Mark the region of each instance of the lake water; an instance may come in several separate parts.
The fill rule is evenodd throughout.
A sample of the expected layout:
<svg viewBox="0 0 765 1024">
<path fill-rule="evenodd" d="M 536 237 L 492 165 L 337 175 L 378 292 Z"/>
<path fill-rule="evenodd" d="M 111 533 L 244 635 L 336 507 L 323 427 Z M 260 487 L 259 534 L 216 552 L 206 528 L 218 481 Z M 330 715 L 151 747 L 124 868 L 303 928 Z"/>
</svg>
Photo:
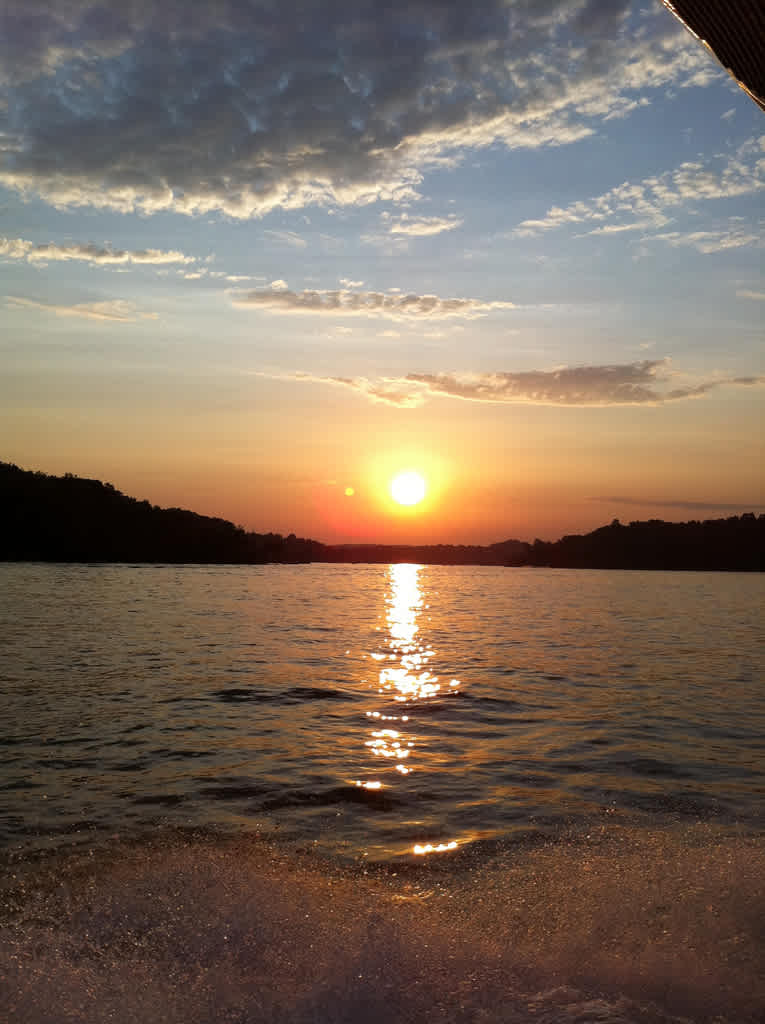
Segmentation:
<svg viewBox="0 0 765 1024">
<path fill-rule="evenodd" d="M 136 1002 L 138 988 L 114 966 L 115 932 L 153 936 L 144 992 L 166 1020 L 397 1020 L 428 1014 L 433 1020 L 671 1020 L 675 1011 L 691 1019 L 754 1020 L 765 995 L 754 981 L 765 938 L 749 916 L 764 909 L 762 839 L 765 832 L 765 577 L 753 574 L 605 572 L 430 566 L 107 566 L 0 564 L 0 844 L 15 881 L 4 890 L 17 929 L 6 964 L 35 960 L 35 984 L 18 982 L 18 1020 L 55 1020 L 54 1001 L 83 999 L 62 946 L 62 928 L 79 953 L 100 934 L 99 968 L 81 984 L 103 995 L 73 1019 L 152 1019 Z M 268 967 L 256 1007 L 252 977 L 232 983 L 231 949 L 244 956 L 243 920 L 263 939 L 264 922 L 289 938 L 293 956 Z M 189 938 L 201 912 L 231 934 L 217 1001 L 197 969 L 206 955 Z M 351 975 L 332 960 L 312 984 L 311 949 L 359 926 Z M 191 1006 L 180 983 L 158 991 L 181 960 L 204 999 Z M 172 949 L 156 946 L 159 924 L 145 925 L 150 906 L 178 931 Z M 269 896 L 233 923 L 234 907 L 266 879 Z M 390 976 L 411 986 L 392 1018 Z M 499 948 L 516 950 L 497 996 Z M 343 909 L 343 926 L 316 912 L 330 899 Z M 393 939 L 380 905 L 395 907 L 401 926 Z M 465 939 L 468 935 L 474 983 L 452 990 L 467 969 Z M 64 895 L 56 889 L 62 875 L 88 880 Z M 609 920 L 613 934 L 607 952 L 593 939 Z M 95 885 L 108 912 L 88 917 Z M 637 971 L 637 949 L 661 949 Z M 107 957 L 115 1003 L 107 1016 Z M 286 904 L 285 871 L 297 885 Z M 290 991 L 289 1013 L 273 993 Z M 413 939 L 426 926 L 433 946 Z M 686 917 L 667 921 L 679 901 Z M 177 903 L 178 886 L 194 898 Z"/>
<path fill-rule="evenodd" d="M 419 566 L 164 567 L 7 565 L 0 567 L 0 669 L 2 684 L 1 841 L 14 846 L 96 841 L 99 836 L 164 823 L 273 831 L 351 857 L 394 859 L 429 845 L 485 843 L 527 831 L 586 827 L 601 815 L 665 814 L 762 825 L 765 800 L 765 733 L 764 638 L 765 578 L 752 574 L 632 573 Z"/>
</svg>

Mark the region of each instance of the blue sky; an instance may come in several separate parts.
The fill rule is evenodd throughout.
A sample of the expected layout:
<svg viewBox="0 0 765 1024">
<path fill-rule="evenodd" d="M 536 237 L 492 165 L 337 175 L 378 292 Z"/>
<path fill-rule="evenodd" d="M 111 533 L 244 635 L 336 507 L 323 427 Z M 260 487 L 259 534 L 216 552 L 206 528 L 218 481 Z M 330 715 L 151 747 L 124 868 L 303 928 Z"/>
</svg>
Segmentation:
<svg viewBox="0 0 765 1024">
<path fill-rule="evenodd" d="M 58 3 L 5 1 L 0 24 L 0 456 L 30 468 L 105 477 L 130 494 L 232 518 L 254 529 L 294 530 L 324 539 L 491 540 L 593 527 L 611 516 L 689 518 L 765 506 L 763 388 L 765 122 L 761 111 L 661 4 L 618 0 L 452 3 L 136 3 L 127 7 L 76 0 Z M 392 518 L 380 495 L 401 460 L 431 475 L 433 503 L 416 521 Z M 353 502 L 335 498 L 352 484 Z"/>
</svg>

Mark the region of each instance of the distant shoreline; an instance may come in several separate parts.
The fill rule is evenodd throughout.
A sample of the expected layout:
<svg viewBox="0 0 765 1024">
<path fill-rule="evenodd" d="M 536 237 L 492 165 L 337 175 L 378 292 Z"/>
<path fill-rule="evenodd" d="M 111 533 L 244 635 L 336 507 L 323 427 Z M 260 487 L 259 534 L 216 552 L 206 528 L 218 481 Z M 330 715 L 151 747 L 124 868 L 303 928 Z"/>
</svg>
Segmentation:
<svg viewBox="0 0 765 1024">
<path fill-rule="evenodd" d="M 679 523 L 660 520 L 635 521 L 625 525 L 616 520 L 585 535 L 569 535 L 553 542 L 508 540 L 489 545 L 325 544 L 316 540 L 275 533 L 261 534 L 247 531 L 226 520 L 175 508 L 167 510 L 122 494 L 110 484 L 66 474 L 61 478 L 0 462 L 0 561 L 12 562 L 186 564 L 254 564 L 287 563 L 386 564 L 406 562 L 437 565 L 664 570 L 765 572 L 765 513 Z"/>
</svg>

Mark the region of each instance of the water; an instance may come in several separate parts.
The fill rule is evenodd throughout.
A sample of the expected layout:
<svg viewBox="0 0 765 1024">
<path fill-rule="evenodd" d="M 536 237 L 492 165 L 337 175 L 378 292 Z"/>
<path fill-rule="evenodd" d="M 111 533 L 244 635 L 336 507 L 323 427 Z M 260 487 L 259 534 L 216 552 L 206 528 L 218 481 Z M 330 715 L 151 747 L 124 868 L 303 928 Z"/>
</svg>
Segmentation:
<svg viewBox="0 0 765 1024">
<path fill-rule="evenodd" d="M 0 989 L 14 1020 L 312 1021 L 379 1020 L 518 1021 L 761 1020 L 765 905 L 765 661 L 762 642 L 765 578 L 754 574 L 577 572 L 527 569 L 395 566 L 146 567 L 0 564 L 0 851 L 0 918 L 9 926 L 0 945 Z"/>
<path fill-rule="evenodd" d="M 525 569 L 395 566 L 158 567 L 5 565 L 2 572 L 2 714 L 0 838 L 13 848 L 82 841 L 162 823 L 274 831 L 346 856 L 393 860 L 420 847 L 486 842 L 528 831 L 587 826 L 601 814 L 668 813 L 761 825 L 765 792 L 762 576 L 737 574 L 570 572 Z"/>
</svg>

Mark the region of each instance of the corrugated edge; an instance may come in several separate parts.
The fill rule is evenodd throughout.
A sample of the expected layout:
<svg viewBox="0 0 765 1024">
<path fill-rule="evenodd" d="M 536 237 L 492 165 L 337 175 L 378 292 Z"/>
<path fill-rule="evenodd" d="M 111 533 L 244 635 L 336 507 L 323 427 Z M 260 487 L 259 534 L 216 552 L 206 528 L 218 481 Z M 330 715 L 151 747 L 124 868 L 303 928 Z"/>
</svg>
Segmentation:
<svg viewBox="0 0 765 1024">
<path fill-rule="evenodd" d="M 662 0 L 665 7 L 675 15 L 696 38 L 706 46 L 724 68 L 759 107 L 765 111 L 765 3 L 760 0 L 678 0 Z"/>
</svg>

